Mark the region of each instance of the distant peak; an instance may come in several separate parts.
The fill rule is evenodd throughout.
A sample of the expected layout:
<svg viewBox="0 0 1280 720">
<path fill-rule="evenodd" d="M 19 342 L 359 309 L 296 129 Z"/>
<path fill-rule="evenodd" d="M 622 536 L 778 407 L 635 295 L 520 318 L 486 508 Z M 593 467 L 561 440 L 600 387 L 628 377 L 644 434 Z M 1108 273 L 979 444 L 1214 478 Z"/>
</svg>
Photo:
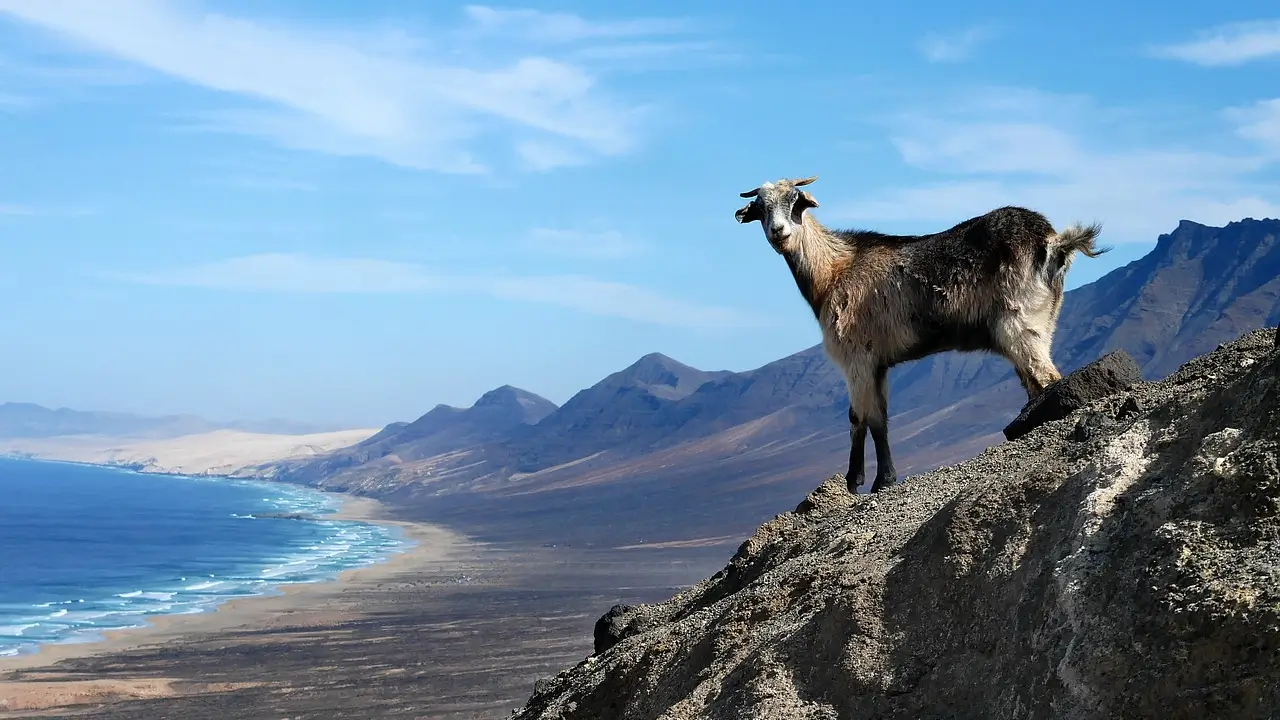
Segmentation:
<svg viewBox="0 0 1280 720">
<path fill-rule="evenodd" d="M 696 369 L 682 363 L 668 356 L 658 352 L 651 352 L 641 357 L 624 371 L 632 373 L 649 370 L 676 371 L 696 371 Z"/>
<path fill-rule="evenodd" d="M 509 385 L 504 385 L 484 393 L 476 402 L 470 410 L 488 413 L 496 411 L 500 413 L 515 413 L 514 417 L 520 417 L 523 423 L 535 423 L 557 408 L 554 403 L 536 394 L 520 388 Z"/>
<path fill-rule="evenodd" d="M 29 409 L 48 410 L 50 409 L 34 403 L 24 402 L 6 402 L 0 403 L 0 407 L 5 408 L 17 408 L 31 410 Z"/>
<path fill-rule="evenodd" d="M 611 393 L 623 388 L 639 389 L 667 400 L 682 398 L 695 390 L 703 383 L 723 375 L 725 371 L 710 372 L 691 367 L 658 352 L 652 352 L 643 356 L 627 367 L 611 374 L 592 387 L 606 390 Z"/>
<path fill-rule="evenodd" d="M 1280 219 L 1267 217 L 1268 218 L 1259 218 L 1247 217 L 1240 220 L 1230 222 L 1227 227 L 1240 226 L 1246 226 L 1262 224 L 1275 224 L 1280 223 Z"/>
<path fill-rule="evenodd" d="M 671 358 L 660 352 L 652 352 L 642 356 L 637 362 L 676 362 Z"/>
<path fill-rule="evenodd" d="M 490 405 L 502 405 L 522 402 L 522 400 L 541 399 L 535 394 L 508 384 L 504 384 L 485 393 L 476 401 L 473 407 L 478 407 Z"/>
<path fill-rule="evenodd" d="M 1246 227 L 1256 225 L 1265 225 L 1274 224 L 1280 221 L 1275 218 L 1260 218 L 1246 217 L 1238 220 L 1234 220 L 1227 223 L 1223 226 L 1217 226 L 1209 225 L 1186 219 L 1180 220 L 1176 230 L 1204 229 L 1215 230 L 1221 230 L 1239 227 Z"/>
</svg>

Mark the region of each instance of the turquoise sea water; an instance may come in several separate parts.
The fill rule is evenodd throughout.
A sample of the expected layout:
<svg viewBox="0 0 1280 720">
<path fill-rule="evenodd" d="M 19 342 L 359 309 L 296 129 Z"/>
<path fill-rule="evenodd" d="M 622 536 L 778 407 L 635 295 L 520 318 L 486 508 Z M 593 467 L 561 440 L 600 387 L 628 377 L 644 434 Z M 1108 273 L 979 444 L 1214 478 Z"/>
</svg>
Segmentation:
<svg viewBox="0 0 1280 720">
<path fill-rule="evenodd" d="M 395 528 L 366 523 L 323 519 L 339 508 L 332 496 L 295 486 L 252 481 L 151 475 L 95 466 L 0 459 L 0 658 L 32 651 L 44 643 L 96 640 L 103 630 L 143 626 L 148 615 L 204 612 L 231 598 L 274 593 L 277 585 L 331 579 L 344 570 L 381 561 L 409 545 Z M 317 520 L 257 518 L 262 513 L 305 513 Z"/>
</svg>

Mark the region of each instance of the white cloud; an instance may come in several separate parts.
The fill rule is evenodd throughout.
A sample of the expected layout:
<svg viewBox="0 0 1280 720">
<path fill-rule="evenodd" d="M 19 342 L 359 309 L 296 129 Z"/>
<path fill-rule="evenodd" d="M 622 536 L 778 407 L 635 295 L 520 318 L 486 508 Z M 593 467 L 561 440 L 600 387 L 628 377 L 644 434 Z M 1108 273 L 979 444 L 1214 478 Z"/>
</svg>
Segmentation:
<svg viewBox="0 0 1280 720">
<path fill-rule="evenodd" d="M 931 33 L 923 37 L 918 44 L 918 49 L 927 60 L 937 63 L 950 62 L 958 62 L 968 59 L 981 44 L 993 38 L 995 33 L 992 27 L 974 26 L 951 34 Z"/>
<path fill-rule="evenodd" d="M 569 13 L 552 13 L 529 9 L 499 9 L 486 6 L 473 5 L 465 7 L 465 13 L 475 24 L 476 31 L 521 37 L 533 41 L 551 44 L 564 44 L 590 40 L 633 38 L 689 32 L 692 28 L 689 22 L 682 19 L 648 18 L 613 21 L 591 22 Z"/>
<path fill-rule="evenodd" d="M 418 43 L 401 38 L 383 45 L 384 33 L 370 39 L 353 32 L 325 33 L 195 10 L 192 4 L 161 0 L 0 0 L 0 11 L 74 41 L 79 47 L 239 98 L 243 104 L 201 114 L 188 127 L 258 136 L 290 148 L 353 156 L 372 156 L 398 165 L 451 172 L 487 171 L 492 159 L 478 157 L 480 139 L 495 137 L 528 147 L 555 147 L 576 162 L 628 152 L 635 146 L 645 109 L 611 99 L 587 67 L 537 54 L 515 55 L 511 39 L 534 39 L 561 44 L 615 38 L 645 38 L 684 27 L 676 21 L 656 20 L 594 22 L 572 15 L 472 7 L 466 11 L 472 25 L 454 31 L 457 37 L 485 37 L 483 47 L 468 46 L 474 68 L 424 56 Z M 528 164 L 541 170 L 564 163 L 546 161 L 546 152 Z"/>
<path fill-rule="evenodd" d="M 539 228 L 533 230 L 523 242 L 526 248 L 540 253 L 578 259 L 618 260 L 638 256 L 648 249 L 643 243 L 629 238 L 615 230 L 609 230 L 596 232 Z"/>
<path fill-rule="evenodd" d="M 1226 111 L 1227 118 L 1237 123 L 1237 132 L 1240 136 L 1260 143 L 1274 153 L 1280 154 L 1280 98 L 1256 102 L 1250 106 L 1230 108 Z"/>
<path fill-rule="evenodd" d="M 1050 174 L 1078 158 L 1080 150 L 1074 138 L 1060 129 L 1032 122 L 1008 122 L 999 120 L 965 125 L 930 117 L 906 117 L 898 128 L 898 135 L 891 139 L 906 163 L 925 169 L 943 172 L 988 173 L 1019 173 Z M 992 152 L 993 148 L 1004 148 L 1003 152 Z"/>
<path fill-rule="evenodd" d="M 547 304 L 591 314 L 666 326 L 704 328 L 733 328 L 757 326 L 758 322 L 733 310 L 683 301 L 638 286 L 575 275 L 540 276 L 476 275 L 437 272 L 418 264 L 356 258 L 323 258 L 297 254 L 260 254 L 149 273 L 106 273 L 106 278 L 143 284 L 255 292 L 377 294 L 431 294 L 485 295 L 499 299 Z"/>
<path fill-rule="evenodd" d="M 579 166 L 585 164 L 589 159 L 574 149 L 558 143 L 544 141 L 526 140 L 515 143 L 515 150 L 525 168 L 534 171 L 543 171 L 561 167 Z"/>
<path fill-rule="evenodd" d="M 497 9 L 485 6 L 468 6 L 464 11 L 473 24 L 462 32 L 462 36 L 473 42 L 500 36 L 508 43 L 524 43 L 537 50 L 558 52 L 566 60 L 587 65 L 596 71 L 611 70 L 634 71 L 638 70 L 685 69 L 699 65 L 739 60 L 740 56 L 727 50 L 720 42 L 690 37 L 698 31 L 694 23 L 682 18 L 648 18 L 590 22 L 572 14 L 523 9 Z"/>
<path fill-rule="evenodd" d="M 65 59 L 55 55 L 42 57 L 42 62 L 20 61 L 8 56 L 0 56 L 0 73 L 12 81 L 17 81 L 29 86 L 44 85 L 88 86 L 95 87 L 115 87 L 141 84 L 144 80 L 144 73 L 119 63 L 99 63 L 91 66 L 69 62 Z"/>
<path fill-rule="evenodd" d="M 1235 154 L 1173 145 L 1129 146 L 1104 143 L 1106 118 L 1123 115 L 1089 105 L 1077 97 L 1059 99 L 1047 93 L 1012 93 L 994 103 L 970 100 L 954 107 L 907 113 L 891 122 L 892 141 L 906 164 L 938 174 L 937 180 L 908 187 L 888 188 L 832 210 L 832 218 L 855 221 L 925 224 L 941 229 L 990 209 L 1009 204 L 1025 205 L 1045 212 L 1056 225 L 1078 220 L 1102 222 L 1108 242 L 1149 241 L 1185 219 L 1216 225 L 1246 217 L 1280 217 L 1280 184 L 1258 179 L 1274 167 L 1271 159 L 1252 150 Z M 1262 139 L 1275 129 L 1273 115 L 1241 132 Z"/>
<path fill-rule="evenodd" d="M 0 55 L 0 112 L 18 112 L 46 106 L 53 103 L 81 100 L 99 93 L 110 92 L 120 87 L 142 83 L 142 74 L 135 70 L 130 71 L 115 64 L 100 62 L 94 66 L 73 63 L 55 54 L 42 54 L 39 61 L 19 61 L 5 54 Z"/>
<path fill-rule="evenodd" d="M 1218 25 L 1203 32 L 1195 39 L 1180 43 L 1151 47 L 1149 53 L 1156 57 L 1179 60 L 1204 66 L 1233 66 L 1264 59 L 1280 57 L 1280 19 Z"/>
</svg>

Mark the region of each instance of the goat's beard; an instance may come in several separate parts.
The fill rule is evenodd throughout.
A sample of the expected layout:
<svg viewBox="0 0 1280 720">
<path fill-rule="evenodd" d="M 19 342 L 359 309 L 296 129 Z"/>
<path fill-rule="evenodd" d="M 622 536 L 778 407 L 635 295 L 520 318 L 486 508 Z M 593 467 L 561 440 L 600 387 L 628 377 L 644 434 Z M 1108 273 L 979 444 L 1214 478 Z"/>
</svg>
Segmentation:
<svg viewBox="0 0 1280 720">
<path fill-rule="evenodd" d="M 795 239 L 793 234 L 791 237 L 777 240 L 770 236 L 766 236 L 769 243 L 778 255 L 786 255 L 789 251 L 788 243 Z"/>
</svg>

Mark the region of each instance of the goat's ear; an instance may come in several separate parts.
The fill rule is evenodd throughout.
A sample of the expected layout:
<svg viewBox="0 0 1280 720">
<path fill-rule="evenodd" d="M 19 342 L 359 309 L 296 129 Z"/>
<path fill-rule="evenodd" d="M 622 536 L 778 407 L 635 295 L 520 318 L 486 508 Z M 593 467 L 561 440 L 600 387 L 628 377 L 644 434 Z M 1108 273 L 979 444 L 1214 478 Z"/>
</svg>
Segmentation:
<svg viewBox="0 0 1280 720">
<path fill-rule="evenodd" d="M 805 210 L 812 208 L 818 207 L 818 204 L 811 194 L 805 191 L 798 191 L 798 195 L 792 207 L 791 213 L 793 222 L 798 224 L 802 223 Z"/>
<path fill-rule="evenodd" d="M 747 223 L 761 219 L 761 214 L 757 204 L 754 200 L 735 212 L 735 217 L 739 223 Z"/>
</svg>

